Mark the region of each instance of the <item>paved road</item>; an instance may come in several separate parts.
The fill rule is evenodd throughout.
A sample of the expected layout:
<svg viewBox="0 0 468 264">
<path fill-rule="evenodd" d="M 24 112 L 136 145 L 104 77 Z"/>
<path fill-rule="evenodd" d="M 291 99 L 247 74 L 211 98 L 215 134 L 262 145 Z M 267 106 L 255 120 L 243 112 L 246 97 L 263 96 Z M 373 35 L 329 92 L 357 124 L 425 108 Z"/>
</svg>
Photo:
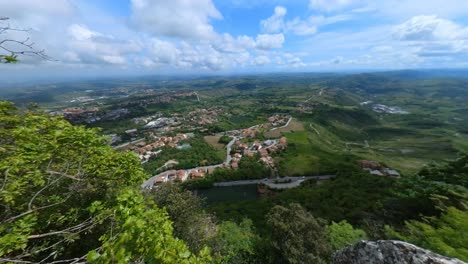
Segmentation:
<svg viewBox="0 0 468 264">
<path fill-rule="evenodd" d="M 188 169 L 186 169 L 186 170 L 189 175 L 192 171 L 197 170 L 207 170 L 229 165 L 232 159 L 232 157 L 230 153 L 231 152 L 231 148 L 234 143 L 238 138 L 239 137 L 233 137 L 233 139 L 228 143 L 227 148 L 227 152 L 226 159 L 223 163 L 214 165 L 205 166 Z M 167 172 L 168 171 L 165 171 L 153 176 L 149 179 L 145 180 L 141 186 L 144 189 L 151 189 L 153 186 L 157 178 L 161 175 Z M 168 165 L 168 161 L 166 163 L 163 167 Z"/>
<path fill-rule="evenodd" d="M 226 159 L 224 163 L 226 166 L 230 164 L 231 160 L 232 160 L 231 151 L 232 146 L 238 138 L 239 137 L 233 137 L 233 139 L 227 144 L 226 149 L 227 147 L 227 152 Z"/>
<path fill-rule="evenodd" d="M 135 144 L 141 142 L 145 140 L 144 138 L 140 138 L 142 139 L 138 139 L 130 142 L 124 143 L 120 145 L 112 147 L 114 148 L 112 149 L 120 149 L 125 147 L 131 144 Z"/>
<path fill-rule="evenodd" d="M 337 176 L 334 175 L 321 175 L 317 176 L 313 176 L 293 177 L 285 177 L 277 179 L 278 178 L 268 179 L 246 180 L 213 183 L 215 187 L 225 187 L 245 185 L 249 185 L 254 184 L 263 183 L 273 188 L 290 188 L 299 186 L 302 182 L 308 179 L 324 180 L 328 180 Z M 278 180 L 284 181 L 291 180 L 291 182 L 279 183 L 274 182 Z"/>
</svg>

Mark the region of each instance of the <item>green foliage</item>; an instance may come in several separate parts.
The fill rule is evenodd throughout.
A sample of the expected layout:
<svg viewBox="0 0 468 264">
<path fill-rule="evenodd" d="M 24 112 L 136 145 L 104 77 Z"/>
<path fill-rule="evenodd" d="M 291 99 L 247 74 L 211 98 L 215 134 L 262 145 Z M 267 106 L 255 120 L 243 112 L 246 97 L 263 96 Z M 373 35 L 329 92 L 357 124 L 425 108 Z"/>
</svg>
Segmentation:
<svg viewBox="0 0 468 264">
<path fill-rule="evenodd" d="M 218 142 L 224 144 L 228 144 L 232 139 L 231 137 L 224 135 L 220 137 Z"/>
<path fill-rule="evenodd" d="M 174 235 L 179 238 L 185 241 L 191 250 L 196 251 L 201 250 L 206 244 L 216 233 L 216 226 L 211 216 L 204 211 L 203 206 L 203 200 L 189 191 L 184 190 L 177 184 L 166 183 L 152 190 L 148 197 L 150 199 L 154 200 L 158 206 L 167 210 L 174 227 Z"/>
<path fill-rule="evenodd" d="M 401 232 L 396 232 L 392 227 L 387 227 L 388 236 L 413 243 L 421 247 L 429 249 L 440 254 L 458 258 L 465 261 L 468 261 L 468 250 L 466 247 L 468 244 L 468 217 L 468 211 L 461 211 L 455 208 L 449 207 L 446 212 L 442 214 L 440 218 L 429 218 L 425 221 L 410 221 L 406 222 L 405 227 Z"/>
<path fill-rule="evenodd" d="M 18 62 L 17 55 L 0 55 L 0 62 L 7 63 L 14 63 Z"/>
<path fill-rule="evenodd" d="M 218 230 L 216 235 L 209 243 L 215 255 L 220 261 L 222 263 L 249 263 L 249 260 L 253 259 L 255 252 L 255 244 L 258 239 L 253 229 L 252 221 L 249 219 L 244 219 L 240 224 L 230 221 L 225 221 L 218 225 Z"/>
<path fill-rule="evenodd" d="M 437 165 L 433 163 L 427 166 L 420 171 L 419 174 L 421 176 L 425 179 L 433 181 L 439 181 L 451 184 L 459 185 L 468 188 L 468 154 L 461 154 L 458 159 L 451 161 L 444 165 Z"/>
<path fill-rule="evenodd" d="M 268 177 L 270 174 L 270 170 L 258 161 L 258 158 L 254 157 L 250 157 L 246 156 L 241 159 L 239 163 L 239 168 L 236 170 L 220 168 L 216 169 L 210 177 L 214 179 L 215 182 L 228 181 L 242 180 L 247 179 L 259 179 Z"/>
<path fill-rule="evenodd" d="M 325 263 L 329 257 L 331 252 L 327 239 L 324 227 L 308 212 L 298 204 L 290 204 L 290 207 L 276 206 L 272 208 L 267 217 L 267 223 L 272 232 L 271 235 L 272 243 L 277 255 L 281 259 L 280 263 Z"/>
<path fill-rule="evenodd" d="M 135 154 L 118 152 L 109 147 L 103 137 L 97 135 L 96 131 L 77 126 L 72 126 L 61 118 L 48 116 L 39 112 L 18 110 L 10 103 L 0 101 L 0 205 L 0 256 L 5 259 L 20 260 L 38 262 L 43 259 L 61 259 L 82 254 L 98 246 L 98 240 L 101 230 L 94 217 L 87 208 L 95 201 L 112 201 L 116 190 L 122 187 L 138 184 L 146 177 Z"/>
<path fill-rule="evenodd" d="M 195 180 L 190 180 L 185 182 L 184 186 L 189 189 L 202 189 L 211 188 L 215 182 L 231 181 L 251 179 L 260 179 L 269 177 L 271 174 L 271 170 L 259 162 L 257 157 L 251 157 L 245 156 L 240 160 L 239 164 L 239 168 L 235 170 L 228 168 L 216 168 L 213 173 L 204 178 Z"/>
<path fill-rule="evenodd" d="M 88 255 L 88 261 L 92 263 L 200 263 L 210 263 L 211 259 L 209 249 L 205 247 L 200 251 L 198 255 L 191 253 L 189 249 L 182 240 L 173 237 L 173 229 L 172 224 L 165 210 L 157 207 L 154 203 L 145 201 L 144 196 L 137 191 L 129 190 L 124 190 L 118 197 L 116 206 L 100 213 L 107 214 L 111 219 L 111 228 L 101 239 L 103 243 L 99 250 L 91 251 Z M 99 207 L 99 204 L 94 204 L 95 207 Z"/>
<path fill-rule="evenodd" d="M 333 250 L 338 250 L 347 246 L 355 243 L 359 241 L 368 238 L 364 230 L 358 229 L 354 229 L 352 225 L 351 225 L 346 221 L 344 220 L 337 223 L 334 222 L 326 227 L 326 231 L 328 238 L 330 244 Z"/>
</svg>

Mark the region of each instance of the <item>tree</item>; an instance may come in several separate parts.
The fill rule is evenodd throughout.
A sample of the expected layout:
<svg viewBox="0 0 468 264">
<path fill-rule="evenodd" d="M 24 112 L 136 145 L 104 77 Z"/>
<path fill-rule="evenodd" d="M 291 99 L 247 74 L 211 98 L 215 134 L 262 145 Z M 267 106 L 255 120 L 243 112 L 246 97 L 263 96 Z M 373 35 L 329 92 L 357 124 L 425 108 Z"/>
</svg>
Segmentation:
<svg viewBox="0 0 468 264">
<path fill-rule="evenodd" d="M 71 125 L 61 117 L 51 117 L 34 110 L 20 110 L 8 102 L 0 102 L 0 261 L 13 262 L 49 262 L 62 259 L 65 264 L 85 256 L 88 251 L 99 246 L 98 238 L 105 230 L 106 226 L 101 225 L 89 208 L 94 201 L 101 201 L 111 203 L 115 200 L 117 190 L 123 187 L 138 185 L 146 177 L 135 154 L 115 151 L 107 143 L 106 139 L 100 136 L 93 130 Z"/>
<path fill-rule="evenodd" d="M 354 229 L 352 225 L 351 225 L 346 221 L 344 220 L 337 223 L 332 222 L 332 224 L 326 227 L 326 233 L 328 237 L 329 242 L 332 247 L 334 251 L 338 250 L 359 241 L 368 238 L 364 230 L 358 229 Z"/>
<path fill-rule="evenodd" d="M 424 221 L 417 221 L 413 220 L 405 223 L 405 228 L 400 232 L 395 231 L 393 228 L 387 226 L 386 229 L 389 237 L 407 241 L 415 244 L 421 247 L 429 249 L 440 254 L 458 258 L 465 261 L 468 261 L 468 250 L 465 245 L 468 245 L 468 217 L 468 212 L 459 210 L 453 207 L 449 207 L 446 212 L 442 214 L 440 218 L 428 218 Z"/>
<path fill-rule="evenodd" d="M 463 153 L 455 160 L 453 160 L 444 165 L 430 164 L 422 169 L 418 174 L 425 179 L 433 181 L 445 182 L 445 183 L 463 186 L 463 187 L 468 188 L 468 153 Z"/>
<path fill-rule="evenodd" d="M 200 251 L 198 255 L 191 253 L 184 241 L 174 237 L 172 224 L 165 210 L 157 207 L 153 202 L 144 199 L 144 196 L 136 190 L 129 189 L 124 191 L 118 196 L 116 206 L 107 210 L 105 205 L 98 201 L 94 203 L 92 207 L 94 212 L 98 212 L 102 219 L 111 218 L 111 226 L 109 231 L 100 239 L 104 242 L 99 249 L 91 251 L 87 256 L 87 260 L 93 263 L 100 263 L 104 264 L 113 263 L 166 263 L 170 264 L 175 263 L 211 263 L 211 258 L 209 249 L 205 247 Z"/>
<path fill-rule="evenodd" d="M 214 254 L 222 263 L 248 263 L 253 257 L 255 253 L 255 243 L 257 242 L 258 238 L 254 232 L 252 221 L 249 219 L 244 219 L 240 224 L 230 221 L 225 221 L 218 225 L 216 236 L 212 238 L 209 244 Z"/>
<path fill-rule="evenodd" d="M 298 204 L 290 204 L 289 208 L 277 205 L 271 209 L 267 216 L 267 222 L 272 234 L 272 242 L 281 263 L 326 263 L 330 255 L 331 251 L 326 235 L 324 227 L 308 212 Z"/>
<path fill-rule="evenodd" d="M 220 143 L 224 144 L 228 144 L 232 139 L 232 138 L 226 135 L 224 135 L 220 137 L 218 141 Z"/>
<path fill-rule="evenodd" d="M 20 40 L 8 37 L 10 32 L 23 32 L 27 33 L 30 29 L 23 29 L 11 27 L 8 22 L 9 18 L 7 17 L 0 17 L 0 35 L 8 35 L 4 38 L 0 38 L 0 62 L 7 63 L 14 63 L 18 61 L 18 55 L 33 56 L 38 56 L 43 59 L 51 59 L 45 54 L 44 50 L 38 50 L 33 47 L 35 43 L 31 41 L 29 37 L 27 37 L 24 39 Z"/>
<path fill-rule="evenodd" d="M 215 236 L 216 232 L 216 225 L 214 222 L 213 217 L 205 212 L 203 208 L 203 200 L 189 191 L 183 190 L 180 185 L 168 183 L 152 190 L 149 196 L 159 207 L 166 209 L 173 224 L 174 228 L 174 235 L 179 238 L 185 241 L 192 251 L 197 251 L 202 249 L 211 238 Z"/>
</svg>

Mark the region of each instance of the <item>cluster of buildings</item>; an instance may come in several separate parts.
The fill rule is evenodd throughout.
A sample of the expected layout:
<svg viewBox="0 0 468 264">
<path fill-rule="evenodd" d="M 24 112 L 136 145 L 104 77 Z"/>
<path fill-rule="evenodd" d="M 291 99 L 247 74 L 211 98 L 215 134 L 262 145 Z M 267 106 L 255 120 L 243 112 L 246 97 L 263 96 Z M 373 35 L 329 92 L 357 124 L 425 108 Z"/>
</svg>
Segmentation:
<svg viewBox="0 0 468 264">
<path fill-rule="evenodd" d="M 250 138 L 255 138 L 257 132 L 262 132 L 262 131 L 270 129 L 274 127 L 282 126 L 286 124 L 290 118 L 290 116 L 277 114 L 272 116 L 268 118 L 268 123 L 257 125 L 244 129 L 237 130 L 233 130 L 229 132 L 229 136 L 237 137 Z"/>
<path fill-rule="evenodd" d="M 147 94 L 144 98 L 146 99 L 142 99 L 138 100 L 138 105 L 143 106 L 143 107 L 152 104 L 169 103 L 175 101 L 180 97 L 190 97 L 198 95 L 194 92 L 185 92 L 171 93 L 167 93 L 156 95 L 155 92 L 151 92 L 153 93 Z"/>
<path fill-rule="evenodd" d="M 171 118 L 164 117 L 160 117 L 155 120 L 149 122 L 143 127 L 146 128 L 152 128 L 157 129 L 161 128 L 174 124 L 177 120 L 177 118 L 175 117 L 169 117 Z"/>
<path fill-rule="evenodd" d="M 250 146 L 240 141 L 235 142 L 236 146 L 230 162 L 229 164 L 222 164 L 200 167 L 184 170 L 183 169 L 177 170 L 168 170 L 154 176 L 154 185 L 158 185 L 167 182 L 183 182 L 189 179 L 198 179 L 203 178 L 207 175 L 213 173 L 216 168 L 225 167 L 235 169 L 239 168 L 239 162 L 243 156 L 255 156 L 257 153 L 260 157 L 259 161 L 272 168 L 274 167 L 274 163 L 273 158 L 269 155 L 276 151 L 279 151 L 287 147 L 287 139 L 284 137 L 274 140 L 266 140 L 263 142 L 253 142 Z"/>
<path fill-rule="evenodd" d="M 161 117 L 162 114 L 161 113 L 157 113 L 155 114 L 150 116 L 142 117 L 133 118 L 132 121 L 137 125 L 145 125 L 149 123 L 151 121 L 160 117 Z"/>
<path fill-rule="evenodd" d="M 102 111 L 97 107 L 89 107 L 85 108 L 79 107 L 70 107 L 50 114 L 61 115 L 72 124 L 81 124 L 86 123 L 90 124 L 99 121 L 116 120 L 130 113 L 129 109 L 124 108 L 114 109 L 115 110 Z"/>
<path fill-rule="evenodd" d="M 367 160 L 361 160 L 357 162 L 362 170 L 367 171 L 372 175 L 379 176 L 383 176 L 400 177 L 400 175 L 397 171 L 383 166 L 379 163 L 375 161 Z"/>
<path fill-rule="evenodd" d="M 252 157 L 256 155 L 261 156 L 259 161 L 268 166 L 274 169 L 274 160 L 270 155 L 275 152 L 285 149 L 287 146 L 287 139 L 284 137 L 282 137 L 278 140 L 266 140 L 263 142 L 254 142 L 250 147 L 246 144 L 240 141 L 235 142 L 236 147 L 235 147 L 233 156 L 230 164 L 232 169 L 237 169 L 239 165 L 238 164 L 242 156 L 248 156 Z"/>
<path fill-rule="evenodd" d="M 314 102 L 302 102 L 297 104 L 297 109 L 296 111 L 300 113 L 312 113 L 315 108 L 322 105 L 322 103 Z"/>
<path fill-rule="evenodd" d="M 74 103 L 72 102 L 79 102 L 83 103 L 84 102 L 89 102 L 94 101 L 96 100 L 88 96 L 79 96 L 81 97 L 76 97 L 76 98 L 70 101 L 70 102 Z"/>
<path fill-rule="evenodd" d="M 182 133 L 172 137 L 170 136 L 153 137 L 152 143 L 147 143 L 144 139 L 134 144 L 130 144 L 125 147 L 125 149 L 133 151 L 137 153 L 140 159 L 143 163 L 147 162 L 151 157 L 157 155 L 163 151 L 159 149 L 164 146 L 173 147 L 177 147 L 179 143 L 183 140 L 187 139 L 195 135 L 192 133 Z"/>
<path fill-rule="evenodd" d="M 216 166 L 213 166 L 201 167 L 193 169 L 185 170 L 182 169 L 178 170 L 169 170 L 161 173 L 155 176 L 154 185 L 158 185 L 167 182 L 183 182 L 187 180 L 188 179 L 198 179 L 203 178 L 208 174 L 213 173 L 213 172 L 216 167 L 220 167 L 220 165 Z"/>
<path fill-rule="evenodd" d="M 372 110 L 375 112 L 379 113 L 398 114 L 407 114 L 410 112 L 402 110 L 400 107 L 392 107 L 381 104 L 376 104 L 372 106 Z"/>
<path fill-rule="evenodd" d="M 268 120 L 271 126 L 275 127 L 277 126 L 281 126 L 285 125 L 288 121 L 290 117 L 291 116 L 278 114 L 276 115 L 274 115 L 268 118 Z"/>
<path fill-rule="evenodd" d="M 196 109 L 193 111 L 189 112 L 187 116 L 186 121 L 196 125 L 203 125 L 212 124 L 218 121 L 218 115 L 224 112 L 221 108 L 209 108 L 207 109 Z"/>
</svg>

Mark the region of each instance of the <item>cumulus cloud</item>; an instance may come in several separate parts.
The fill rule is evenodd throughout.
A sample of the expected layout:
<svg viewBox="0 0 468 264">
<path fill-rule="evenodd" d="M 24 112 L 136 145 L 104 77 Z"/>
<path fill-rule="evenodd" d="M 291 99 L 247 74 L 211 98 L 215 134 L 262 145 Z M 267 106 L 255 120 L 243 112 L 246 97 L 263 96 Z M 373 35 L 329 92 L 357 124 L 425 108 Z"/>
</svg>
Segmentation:
<svg viewBox="0 0 468 264">
<path fill-rule="evenodd" d="M 199 0 L 195 1 L 181 0 L 131 0 L 132 12 L 132 23 L 140 30 L 147 32 L 156 36 L 162 36 L 182 38 L 189 38 L 208 39 L 213 38 L 216 34 L 210 22 L 210 19 L 222 19 L 222 15 L 215 7 L 211 0 Z"/>
<path fill-rule="evenodd" d="M 263 65 L 267 64 L 271 62 L 269 58 L 267 56 L 261 55 L 262 56 L 257 56 L 253 61 L 254 64 L 257 65 Z"/>
<path fill-rule="evenodd" d="M 126 55 L 134 54 L 142 50 L 142 45 L 134 40 L 126 40 L 118 39 L 111 35 L 107 35 L 90 29 L 86 26 L 81 24 L 73 24 L 69 26 L 68 31 L 70 38 L 67 43 L 68 47 L 71 51 L 66 52 L 64 59 L 68 59 L 72 62 L 91 63 L 125 64 L 127 62 Z"/>
<path fill-rule="evenodd" d="M 258 49 L 262 49 L 264 50 L 276 48 L 281 48 L 285 40 L 284 37 L 285 36 L 281 33 L 277 34 L 259 34 L 256 39 L 256 46 Z"/>
<path fill-rule="evenodd" d="M 96 37 L 103 36 L 101 33 L 90 30 L 90 29 L 83 25 L 78 24 L 74 24 L 69 27 L 69 32 L 72 37 L 77 40 L 81 41 L 90 39 Z"/>
<path fill-rule="evenodd" d="M 241 53 L 248 49 L 255 47 L 255 41 L 254 39 L 250 37 L 245 35 L 239 36 L 235 38 L 233 37 L 229 34 L 225 33 L 217 38 L 212 42 L 213 47 L 217 50 L 221 52 L 232 53 Z"/>
<path fill-rule="evenodd" d="M 286 32 L 284 33 L 290 32 L 302 36 L 315 34 L 320 26 L 336 23 L 348 20 L 352 18 L 352 16 L 348 14 L 349 15 L 322 16 L 324 15 L 310 16 L 304 19 L 297 17 L 291 20 L 285 20 L 285 16 L 287 12 L 287 8 L 280 6 L 276 6 L 274 12 L 274 14 L 268 18 L 260 22 L 263 31 L 269 33 Z"/>
<path fill-rule="evenodd" d="M 463 26 L 452 21 L 434 16 L 415 16 L 394 28 L 393 36 L 398 40 L 409 43 L 412 47 L 417 49 L 416 54 L 422 57 L 454 57 L 462 55 L 468 55 L 468 27 Z"/>
<path fill-rule="evenodd" d="M 443 19 L 433 15 L 429 16 L 421 15 L 423 16 L 416 16 L 397 26 L 394 30 L 394 36 L 400 40 L 411 41 L 424 41 L 445 40 L 468 39 L 468 27 L 464 27 L 449 20 Z"/>
<path fill-rule="evenodd" d="M 266 19 L 261 21 L 261 26 L 263 31 L 269 33 L 274 33 L 282 31 L 284 27 L 284 17 L 287 13 L 287 9 L 284 7 L 280 6 L 276 6 L 274 10 L 274 14 L 270 17 Z"/>
</svg>

